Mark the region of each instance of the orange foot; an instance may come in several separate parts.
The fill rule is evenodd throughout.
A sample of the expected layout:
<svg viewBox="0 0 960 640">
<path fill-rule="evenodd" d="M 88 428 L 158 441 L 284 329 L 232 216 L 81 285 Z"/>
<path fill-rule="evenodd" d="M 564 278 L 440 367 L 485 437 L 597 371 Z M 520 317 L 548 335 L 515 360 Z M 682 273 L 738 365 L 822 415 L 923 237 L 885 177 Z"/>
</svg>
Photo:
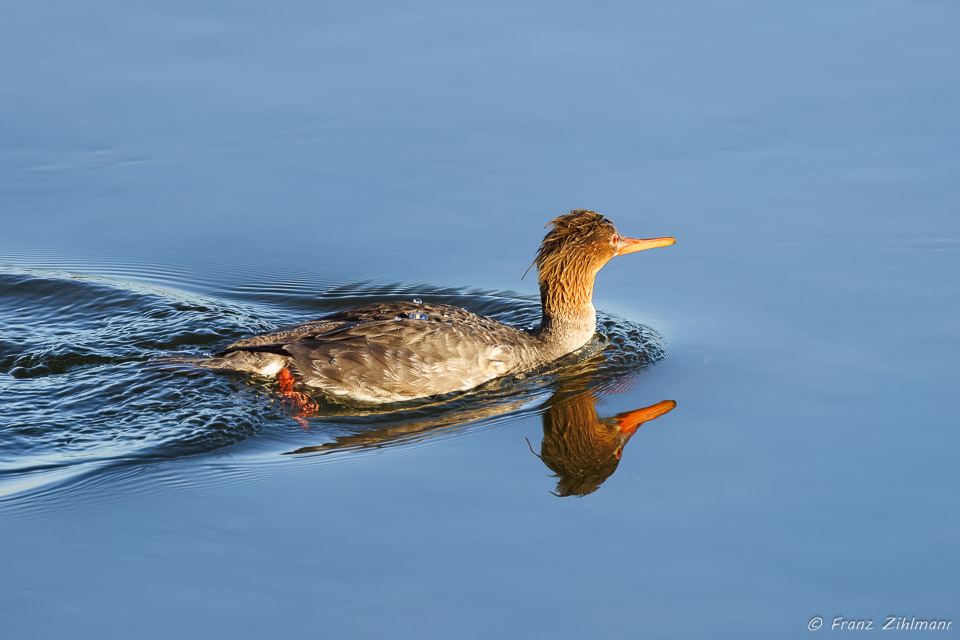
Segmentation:
<svg viewBox="0 0 960 640">
<path fill-rule="evenodd" d="M 319 405 L 304 394 L 293 390 L 293 386 L 295 379 L 288 369 L 284 368 L 277 375 L 277 379 L 280 395 L 283 397 L 282 404 L 285 408 L 290 408 L 293 412 L 292 418 L 305 430 L 309 430 L 309 424 L 304 418 L 313 416 L 319 409 Z"/>
</svg>

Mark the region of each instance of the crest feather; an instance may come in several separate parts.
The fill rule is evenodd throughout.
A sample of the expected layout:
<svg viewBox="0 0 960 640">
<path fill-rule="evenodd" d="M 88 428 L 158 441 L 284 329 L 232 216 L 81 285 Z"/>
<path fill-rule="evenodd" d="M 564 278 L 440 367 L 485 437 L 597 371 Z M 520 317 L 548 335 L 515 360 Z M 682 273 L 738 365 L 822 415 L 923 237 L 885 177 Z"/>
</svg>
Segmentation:
<svg viewBox="0 0 960 640">
<path fill-rule="evenodd" d="M 585 247 L 598 242 L 607 242 L 604 236 L 616 232 L 613 223 L 603 215 L 591 210 L 575 209 L 566 214 L 556 218 L 545 226 L 552 227 L 543 240 L 533 262 L 524 274 L 524 277 L 535 264 L 540 273 L 558 268 L 570 249 L 576 247 Z"/>
</svg>

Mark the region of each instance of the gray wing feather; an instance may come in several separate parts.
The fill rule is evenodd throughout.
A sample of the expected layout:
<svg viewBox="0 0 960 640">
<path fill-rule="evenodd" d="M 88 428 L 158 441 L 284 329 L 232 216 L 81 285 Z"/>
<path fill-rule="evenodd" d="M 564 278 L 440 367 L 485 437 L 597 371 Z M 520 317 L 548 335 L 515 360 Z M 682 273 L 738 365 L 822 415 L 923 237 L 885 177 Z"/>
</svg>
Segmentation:
<svg viewBox="0 0 960 640">
<path fill-rule="evenodd" d="M 302 382 L 333 394 L 377 402 L 403 400 L 469 389 L 489 380 L 518 370 L 529 357 L 532 340 L 530 334 L 456 307 L 398 302 L 362 307 L 239 341 L 228 346 L 227 350 L 272 346 L 289 354 L 302 375 Z"/>
</svg>

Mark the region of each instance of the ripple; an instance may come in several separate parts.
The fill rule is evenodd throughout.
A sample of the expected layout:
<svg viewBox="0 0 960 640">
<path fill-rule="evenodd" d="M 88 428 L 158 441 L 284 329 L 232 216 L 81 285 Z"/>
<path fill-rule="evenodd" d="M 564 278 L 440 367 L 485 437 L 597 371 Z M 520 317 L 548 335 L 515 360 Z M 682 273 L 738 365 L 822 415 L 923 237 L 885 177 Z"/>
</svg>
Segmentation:
<svg viewBox="0 0 960 640">
<path fill-rule="evenodd" d="M 556 388 L 592 388 L 608 394 L 631 388 L 631 378 L 666 355 L 664 339 L 651 328 L 598 312 L 598 337 L 581 350 L 542 370 L 491 382 L 476 390 L 434 402 L 415 402 L 384 409 L 357 409 L 322 401 L 323 413 L 296 422 L 282 405 L 274 384 L 232 373 L 201 370 L 170 357 L 203 354 L 240 337 L 376 300 L 411 300 L 458 305 L 516 326 L 530 327 L 539 321 L 539 301 L 508 292 L 363 281 L 320 287 L 316 281 L 281 276 L 222 289 L 215 295 L 189 292 L 176 286 L 184 275 L 172 268 L 151 282 L 124 280 L 138 269 L 106 269 L 100 275 L 72 271 L 64 264 L 40 268 L 35 263 L 0 269 L 0 374 L 0 391 L 4 398 L 0 414 L 0 502 L 5 508 L 53 506 L 78 492 L 90 492 L 103 482 L 130 483 L 146 468 L 190 456 L 202 456 L 245 442 L 238 473 L 263 474 L 265 468 L 292 460 L 278 454 L 296 451 L 321 463 L 347 459 L 358 452 L 397 446 L 429 446 L 495 427 L 539 409 Z M 192 483 L 174 474 L 164 482 L 186 486 Z M 229 474 L 213 464 L 211 470 L 227 481 Z"/>
</svg>

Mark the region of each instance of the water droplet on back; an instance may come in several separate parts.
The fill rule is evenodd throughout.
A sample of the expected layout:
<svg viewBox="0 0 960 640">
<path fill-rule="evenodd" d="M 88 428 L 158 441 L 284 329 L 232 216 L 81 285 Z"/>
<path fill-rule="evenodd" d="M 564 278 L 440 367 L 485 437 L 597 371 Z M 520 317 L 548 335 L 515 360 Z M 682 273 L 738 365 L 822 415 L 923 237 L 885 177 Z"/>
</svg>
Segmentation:
<svg viewBox="0 0 960 640">
<path fill-rule="evenodd" d="M 416 304 L 422 304 L 422 299 L 420 298 L 414 298 L 413 301 Z"/>
</svg>

